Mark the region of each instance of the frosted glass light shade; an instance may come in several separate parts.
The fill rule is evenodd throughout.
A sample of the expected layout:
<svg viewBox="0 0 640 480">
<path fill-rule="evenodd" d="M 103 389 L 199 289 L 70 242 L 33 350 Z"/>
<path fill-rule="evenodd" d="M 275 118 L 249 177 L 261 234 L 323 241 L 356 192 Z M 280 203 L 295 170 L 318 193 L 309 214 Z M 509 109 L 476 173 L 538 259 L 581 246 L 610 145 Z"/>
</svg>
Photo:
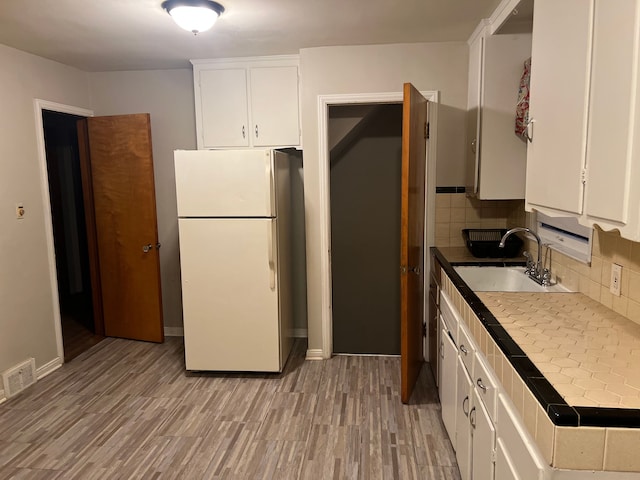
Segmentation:
<svg viewBox="0 0 640 480">
<path fill-rule="evenodd" d="M 215 23 L 220 14 L 224 11 L 224 7 L 217 3 L 209 0 L 167 0 L 161 5 L 172 17 L 178 26 L 195 34 L 209 30 Z"/>
</svg>

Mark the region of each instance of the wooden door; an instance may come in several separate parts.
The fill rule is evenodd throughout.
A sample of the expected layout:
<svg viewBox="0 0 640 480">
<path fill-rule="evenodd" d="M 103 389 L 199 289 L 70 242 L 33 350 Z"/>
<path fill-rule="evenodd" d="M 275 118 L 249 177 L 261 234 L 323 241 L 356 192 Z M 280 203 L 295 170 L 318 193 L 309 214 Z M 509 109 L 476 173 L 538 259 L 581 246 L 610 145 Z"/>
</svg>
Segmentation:
<svg viewBox="0 0 640 480">
<path fill-rule="evenodd" d="M 88 118 L 78 122 L 79 139 L 89 242 L 90 246 L 91 270 L 95 307 L 104 325 L 104 335 L 147 341 L 160 342 L 164 341 L 158 244 L 150 121 L 149 114 L 128 115 Z"/>
<path fill-rule="evenodd" d="M 401 399 L 403 403 L 408 403 L 424 361 L 423 350 L 424 273 L 424 233 L 427 109 L 427 100 L 408 82 L 404 87 L 402 149 L 401 238 L 401 273 L 400 277 L 401 297 Z"/>
</svg>

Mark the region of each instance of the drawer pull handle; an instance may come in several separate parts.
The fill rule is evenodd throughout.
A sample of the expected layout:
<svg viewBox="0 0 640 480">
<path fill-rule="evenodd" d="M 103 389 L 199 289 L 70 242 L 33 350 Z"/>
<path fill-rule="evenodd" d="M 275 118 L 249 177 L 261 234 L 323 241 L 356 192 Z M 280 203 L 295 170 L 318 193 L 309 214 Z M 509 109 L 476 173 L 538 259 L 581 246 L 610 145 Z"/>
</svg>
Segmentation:
<svg viewBox="0 0 640 480">
<path fill-rule="evenodd" d="M 468 351 L 466 347 L 462 344 L 461 343 L 460 348 L 459 346 L 461 352 L 466 356 L 468 353 Z"/>
<path fill-rule="evenodd" d="M 475 415 L 476 407 L 474 406 L 471 410 L 469 414 L 469 420 L 470 424 L 475 431 L 476 426 L 476 422 Z"/>
<path fill-rule="evenodd" d="M 487 388 L 483 383 L 481 378 L 478 378 L 476 384 L 477 382 L 477 386 L 483 390 L 485 393 L 487 390 Z"/>
<path fill-rule="evenodd" d="M 464 413 L 467 418 L 469 416 L 469 412 L 468 408 L 469 404 L 469 398 L 470 397 L 466 396 L 463 401 L 462 404 L 463 413 Z"/>
</svg>

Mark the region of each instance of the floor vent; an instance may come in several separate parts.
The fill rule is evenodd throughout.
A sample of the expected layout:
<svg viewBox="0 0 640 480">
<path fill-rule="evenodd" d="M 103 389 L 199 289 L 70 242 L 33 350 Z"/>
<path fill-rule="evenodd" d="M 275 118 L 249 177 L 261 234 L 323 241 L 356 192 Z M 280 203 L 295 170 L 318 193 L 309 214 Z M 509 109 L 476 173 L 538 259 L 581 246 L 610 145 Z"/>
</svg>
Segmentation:
<svg viewBox="0 0 640 480">
<path fill-rule="evenodd" d="M 22 363 L 9 369 L 2 373 L 2 379 L 4 388 L 4 392 L 7 398 L 11 397 L 15 395 L 36 382 L 37 378 L 36 379 L 35 358 L 30 358 Z"/>
</svg>

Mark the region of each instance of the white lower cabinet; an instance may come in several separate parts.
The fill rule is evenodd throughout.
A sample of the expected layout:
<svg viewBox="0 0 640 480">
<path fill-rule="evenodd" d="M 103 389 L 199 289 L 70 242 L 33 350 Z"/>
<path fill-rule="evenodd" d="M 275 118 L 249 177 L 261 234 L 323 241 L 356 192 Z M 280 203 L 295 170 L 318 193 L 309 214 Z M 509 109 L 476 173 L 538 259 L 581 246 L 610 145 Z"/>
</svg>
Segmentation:
<svg viewBox="0 0 640 480">
<path fill-rule="evenodd" d="M 472 476 L 473 480 L 494 480 L 494 450 L 496 433 L 496 429 L 476 388 L 473 388 L 473 405 L 469 416 L 472 429 Z"/>
<path fill-rule="evenodd" d="M 497 404 L 498 443 L 503 451 L 496 455 L 496 480 L 502 480 L 502 476 L 497 475 L 511 471 L 512 476 L 506 476 L 507 479 L 512 478 L 526 480 L 545 480 L 545 462 L 538 450 L 533 440 L 524 427 L 519 419 L 519 415 L 512 403 L 506 395 L 500 393 Z"/>
<path fill-rule="evenodd" d="M 457 348 L 445 327 L 441 332 L 441 362 L 443 375 L 440 390 L 440 397 L 442 412 L 442 419 L 454 449 L 456 449 L 456 377 L 455 375 L 457 367 L 456 363 L 457 359 Z"/>
<path fill-rule="evenodd" d="M 528 449 L 522 446 L 528 444 L 522 440 L 513 440 L 513 436 L 526 433 L 513 417 L 514 413 L 506 402 L 500 385 L 486 359 L 477 347 L 473 336 L 448 297 L 441 293 L 442 314 L 440 320 L 440 353 L 441 359 L 439 371 L 440 382 L 439 386 L 443 421 L 455 451 L 460 473 L 461 480 L 507 480 L 512 479 L 543 480 L 544 464 L 540 464 L 540 457 L 535 455 L 535 451 L 527 456 Z M 457 333 L 458 346 L 454 340 L 453 327 Z M 497 441 L 502 438 L 499 452 Z M 497 399 L 503 397 L 501 403 Z"/>
<path fill-rule="evenodd" d="M 503 440 L 499 438 L 496 443 L 496 453 L 495 474 L 495 478 L 501 480 L 525 480 L 518 475 L 512 460 L 509 456 Z"/>
<path fill-rule="evenodd" d="M 461 358 L 457 358 L 457 365 L 456 424 L 456 457 L 460 472 L 461 480 L 471 480 L 471 474 L 472 436 L 471 426 L 469 419 L 469 415 L 471 408 L 473 385 L 472 380 Z"/>
</svg>

